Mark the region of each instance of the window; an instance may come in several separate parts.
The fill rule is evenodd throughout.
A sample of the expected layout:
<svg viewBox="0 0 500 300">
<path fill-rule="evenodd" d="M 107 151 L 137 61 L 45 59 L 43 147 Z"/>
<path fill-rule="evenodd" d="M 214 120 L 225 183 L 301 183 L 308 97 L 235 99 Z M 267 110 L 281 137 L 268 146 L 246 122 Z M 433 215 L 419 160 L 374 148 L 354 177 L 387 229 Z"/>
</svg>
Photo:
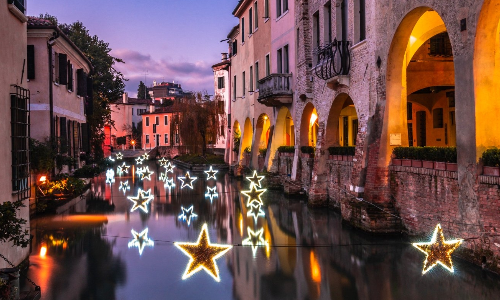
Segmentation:
<svg viewBox="0 0 500 300">
<path fill-rule="evenodd" d="M 283 6 L 282 4 L 283 8 L 283 13 L 287 11 L 288 11 L 288 0 L 283 0 Z"/>
<path fill-rule="evenodd" d="M 283 65 L 284 73 L 289 73 L 289 48 L 287 44 L 283 49 Z"/>
<path fill-rule="evenodd" d="M 77 69 L 77 73 L 76 71 L 77 77 L 77 95 L 82 97 L 86 97 L 87 95 L 87 85 L 88 77 L 86 73 L 85 73 L 83 69 Z"/>
<path fill-rule="evenodd" d="M 412 108 L 412 104 L 411 102 L 407 102 L 407 120 L 413 120 L 412 116 L 413 116 Z"/>
<path fill-rule="evenodd" d="M 134 108 L 131 109 L 132 113 L 132 117 L 134 114 Z"/>
<path fill-rule="evenodd" d="M 237 80 L 236 82 L 237 78 L 235 74 L 233 77 L 233 101 L 237 100 L 236 99 L 236 94 L 237 88 L 236 90 L 237 84 Z"/>
<path fill-rule="evenodd" d="M 225 110 L 225 108 L 224 101 L 218 101 L 217 105 L 217 109 L 219 114 L 224 114 Z"/>
<path fill-rule="evenodd" d="M 269 76 L 270 74 L 270 59 L 269 54 L 267 54 L 265 60 L 266 76 Z"/>
<path fill-rule="evenodd" d="M 159 116 L 156 116 L 155 119 L 155 124 L 158 125 L 159 125 Z"/>
<path fill-rule="evenodd" d="M 221 125 L 220 128 L 220 135 L 221 137 L 225 137 L 224 126 L 225 125 Z"/>
<path fill-rule="evenodd" d="M 447 32 L 443 32 L 432 37 L 430 39 L 429 56 L 440 56 L 449 57 L 453 56 L 452 49 L 449 37 Z"/>
<path fill-rule="evenodd" d="M 259 88 L 259 64 L 257 61 L 255 64 L 255 82 L 256 90 L 260 89 Z"/>
<path fill-rule="evenodd" d="M 68 91 L 73 91 L 73 66 L 69 60 L 68 59 L 67 66 L 67 77 L 68 75 L 67 83 L 67 87 Z"/>
<path fill-rule="evenodd" d="M 236 55 L 237 53 L 237 40 L 234 40 L 232 43 L 232 56 Z"/>
<path fill-rule="evenodd" d="M 249 10 L 249 34 L 251 35 L 253 32 L 253 10 L 251 7 Z"/>
<path fill-rule="evenodd" d="M 56 82 L 60 83 L 58 84 L 66 85 L 67 83 L 68 76 L 67 75 L 67 55 L 65 54 L 58 54 L 57 57 L 58 57 L 57 62 L 58 60 L 58 78 L 56 78 Z"/>
<path fill-rule="evenodd" d="M 336 13 L 336 27 L 337 35 L 336 35 L 338 40 L 345 41 L 347 40 L 348 8 L 347 4 L 347 0 L 342 0 L 340 4 L 341 5 L 336 5 L 337 8 Z"/>
<path fill-rule="evenodd" d="M 149 117 L 147 117 L 145 118 L 146 122 L 146 126 L 149 126 Z"/>
<path fill-rule="evenodd" d="M 170 143 L 168 141 L 168 135 L 169 134 L 165 133 L 164 138 L 164 143 L 166 144 Z"/>
<path fill-rule="evenodd" d="M 365 4 L 365 0 L 359 0 L 355 2 L 355 4 L 359 4 L 359 41 L 362 41 L 366 39 L 366 21 Z"/>
<path fill-rule="evenodd" d="M 276 16 L 277 18 L 281 16 L 281 8 L 282 10 L 281 4 L 281 0 L 276 0 Z"/>
<path fill-rule="evenodd" d="M 435 108 L 437 109 L 433 109 L 433 128 L 443 128 L 443 108 Z"/>
<path fill-rule="evenodd" d="M 31 80 L 34 79 L 35 79 L 35 52 L 34 45 L 27 45 L 27 79 Z"/>
<path fill-rule="evenodd" d="M 157 124 L 152 124 L 153 129 L 153 133 L 157 133 Z"/>
<path fill-rule="evenodd" d="M 288 0 L 276 0 L 277 18 L 281 16 L 283 14 L 288 11 Z"/>
<path fill-rule="evenodd" d="M 254 20 L 255 31 L 258 27 L 258 12 L 257 1 L 255 1 L 254 4 L 254 11 L 255 21 Z"/>
<path fill-rule="evenodd" d="M 249 74 L 250 80 L 250 85 L 249 83 L 250 90 L 251 92 L 255 91 L 253 89 L 253 66 L 250 66 L 250 70 Z"/>
<path fill-rule="evenodd" d="M 245 72 L 243 72 L 242 75 L 242 96 L 245 96 L 246 89 L 245 82 Z"/>
<path fill-rule="evenodd" d="M 25 0 L 8 0 L 8 3 L 11 4 L 12 4 L 24 14 L 25 12 Z"/>
<path fill-rule="evenodd" d="M 225 85 L 224 77 L 218 77 L 218 89 L 222 89 L 226 86 Z"/>
<path fill-rule="evenodd" d="M 313 14 L 313 48 L 316 49 L 320 46 L 320 36 L 319 32 L 320 32 L 319 16 L 319 12 L 318 11 Z M 313 63 L 318 65 L 319 59 L 317 55 L 314 55 L 315 62 Z"/>
<path fill-rule="evenodd" d="M 281 74 L 282 72 L 283 74 L 282 58 L 283 60 L 282 53 L 282 49 L 278 49 L 277 52 L 277 73 Z"/>
<path fill-rule="evenodd" d="M 18 199 L 21 200 L 26 199 L 30 197 L 30 184 L 29 180 L 30 176 L 29 159 L 29 143 L 30 133 L 29 129 L 30 125 L 29 118 L 30 97 L 29 90 L 23 88 L 18 86 L 11 86 L 11 91 L 10 95 L 11 99 L 11 131 L 12 153 L 12 190 L 18 192 Z"/>
<path fill-rule="evenodd" d="M 241 29 L 240 31 L 242 34 L 241 33 L 242 43 L 246 42 L 245 41 L 245 27 L 244 18 L 242 18 L 241 21 Z"/>
<path fill-rule="evenodd" d="M 145 135 L 145 143 L 148 144 L 150 143 L 149 139 L 149 135 Z"/>
<path fill-rule="evenodd" d="M 168 125 L 168 115 L 165 115 L 164 118 L 164 125 Z"/>
<path fill-rule="evenodd" d="M 332 28 L 331 17 L 332 19 L 331 10 L 331 3 L 329 0 L 324 6 L 324 36 L 325 44 L 331 42 L 332 40 Z"/>
<path fill-rule="evenodd" d="M 265 18 L 269 18 L 269 0 L 265 0 L 264 3 L 264 16 Z"/>
</svg>

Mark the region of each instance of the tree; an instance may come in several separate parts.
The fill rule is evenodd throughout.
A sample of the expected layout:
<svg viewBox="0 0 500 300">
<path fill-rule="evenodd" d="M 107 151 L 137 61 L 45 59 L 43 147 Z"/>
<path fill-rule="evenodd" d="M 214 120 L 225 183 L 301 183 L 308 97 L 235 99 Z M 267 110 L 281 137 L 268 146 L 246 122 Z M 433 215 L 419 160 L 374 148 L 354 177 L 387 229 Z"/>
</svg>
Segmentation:
<svg viewBox="0 0 500 300">
<path fill-rule="evenodd" d="M 141 81 L 138 87 L 137 94 L 137 98 L 140 99 L 151 99 L 151 97 L 147 91 L 146 85 Z"/>
</svg>

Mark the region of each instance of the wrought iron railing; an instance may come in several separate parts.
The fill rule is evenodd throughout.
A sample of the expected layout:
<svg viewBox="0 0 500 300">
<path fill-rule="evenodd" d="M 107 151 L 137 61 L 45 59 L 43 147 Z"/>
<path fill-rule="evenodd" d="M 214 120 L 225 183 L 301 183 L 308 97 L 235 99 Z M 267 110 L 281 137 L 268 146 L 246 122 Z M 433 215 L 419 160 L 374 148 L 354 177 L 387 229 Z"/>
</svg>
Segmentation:
<svg viewBox="0 0 500 300">
<path fill-rule="evenodd" d="M 315 68 L 315 72 L 316 76 L 324 80 L 327 80 L 335 76 L 342 75 L 349 75 L 351 60 L 349 47 L 351 42 L 347 41 L 339 41 L 335 39 L 333 42 L 329 43 L 324 46 L 321 46 L 314 50 L 314 55 L 317 56 L 317 64 Z"/>
<path fill-rule="evenodd" d="M 292 74 L 287 74 L 273 73 L 259 80 L 259 99 L 260 99 L 275 95 L 283 95 L 292 94 L 291 84 Z"/>
<path fill-rule="evenodd" d="M 8 0 L 9 5 L 10 4 L 14 4 L 14 6 L 15 6 L 23 13 L 25 13 L 25 0 Z"/>
</svg>

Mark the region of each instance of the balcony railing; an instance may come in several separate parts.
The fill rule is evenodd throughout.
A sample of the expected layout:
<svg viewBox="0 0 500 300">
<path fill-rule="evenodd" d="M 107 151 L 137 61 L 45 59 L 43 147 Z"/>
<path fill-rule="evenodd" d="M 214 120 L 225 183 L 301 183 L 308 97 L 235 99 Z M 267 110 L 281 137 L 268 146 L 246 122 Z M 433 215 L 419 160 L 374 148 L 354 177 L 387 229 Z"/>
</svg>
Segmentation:
<svg viewBox="0 0 500 300">
<path fill-rule="evenodd" d="M 349 48 L 350 42 L 348 41 L 339 41 L 335 39 L 334 41 L 325 45 L 326 46 L 321 46 L 314 50 L 314 53 L 317 57 L 317 64 L 314 71 L 315 71 L 316 76 L 324 80 L 327 80 L 333 77 L 341 75 L 348 75 L 350 70 L 350 65 L 351 61 Z"/>
<path fill-rule="evenodd" d="M 267 76 L 259 80 L 259 95 L 258 100 L 259 102 L 268 106 L 277 106 L 283 104 L 287 104 L 292 103 L 292 96 L 293 92 L 291 88 L 292 74 L 281 74 L 275 73 Z"/>
<path fill-rule="evenodd" d="M 18 8 L 22 13 L 25 13 L 25 0 L 8 0 L 8 4 L 12 4 Z"/>
</svg>

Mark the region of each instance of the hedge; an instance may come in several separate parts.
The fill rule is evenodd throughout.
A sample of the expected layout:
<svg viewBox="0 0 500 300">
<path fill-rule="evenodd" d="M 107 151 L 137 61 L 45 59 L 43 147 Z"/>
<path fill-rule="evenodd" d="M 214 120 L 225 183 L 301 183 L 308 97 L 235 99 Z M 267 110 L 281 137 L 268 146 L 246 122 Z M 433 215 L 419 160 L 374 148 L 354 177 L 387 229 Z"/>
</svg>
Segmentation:
<svg viewBox="0 0 500 300">
<path fill-rule="evenodd" d="M 409 159 L 420 160 L 433 161 L 455 163 L 457 162 L 457 154 L 456 147 L 396 147 L 393 151 L 394 158 L 399 159 Z"/>
<path fill-rule="evenodd" d="M 355 147 L 350 146 L 348 147 L 329 147 L 328 150 L 330 155 L 345 155 L 354 156 L 355 154 Z"/>
<path fill-rule="evenodd" d="M 302 153 L 307 154 L 314 154 L 315 150 L 315 147 L 311 146 L 301 146 L 301 148 L 300 148 Z"/>
<path fill-rule="evenodd" d="M 295 147 L 293 146 L 282 146 L 278 147 L 278 152 L 283 153 L 294 153 L 295 151 Z"/>
<path fill-rule="evenodd" d="M 485 151 L 483 153 L 481 157 L 482 163 L 483 161 L 484 166 L 496 167 L 500 166 L 500 149 L 496 148 L 492 148 Z"/>
</svg>

